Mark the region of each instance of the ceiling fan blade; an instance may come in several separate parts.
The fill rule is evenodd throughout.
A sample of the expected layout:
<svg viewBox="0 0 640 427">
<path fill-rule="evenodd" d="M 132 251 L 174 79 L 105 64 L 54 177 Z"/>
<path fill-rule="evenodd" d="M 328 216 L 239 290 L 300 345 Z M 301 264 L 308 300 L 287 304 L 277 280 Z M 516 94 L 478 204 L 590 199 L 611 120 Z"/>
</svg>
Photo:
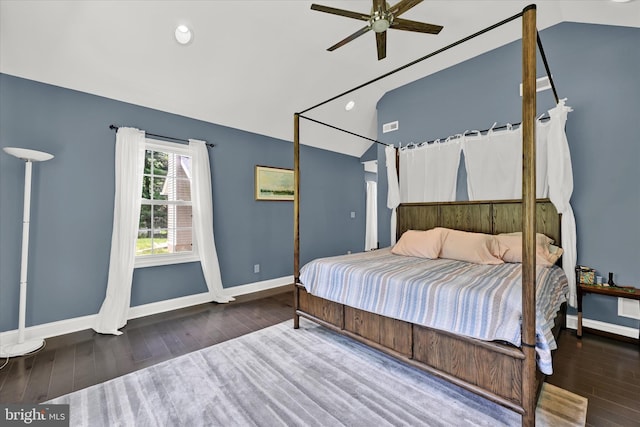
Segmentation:
<svg viewBox="0 0 640 427">
<path fill-rule="evenodd" d="M 382 31 L 384 32 L 376 33 L 376 38 L 377 50 L 378 60 L 383 60 L 386 56 L 386 37 L 387 31 Z"/>
<path fill-rule="evenodd" d="M 403 19 L 395 18 L 391 24 L 391 28 L 401 30 L 424 33 L 433 34 L 438 34 L 443 28 L 443 26 L 425 23 Z"/>
<path fill-rule="evenodd" d="M 370 19 L 370 15 L 357 12 L 348 11 L 348 10 L 339 9 L 321 5 L 316 4 L 312 4 L 310 9 L 314 10 L 346 17 L 361 20 L 367 21 Z"/>
<path fill-rule="evenodd" d="M 399 16 L 415 6 L 424 0 L 403 0 L 389 8 L 388 11 L 395 17 Z"/>
<path fill-rule="evenodd" d="M 344 39 L 332 46 L 327 49 L 328 51 L 332 51 L 344 45 L 369 31 L 371 27 L 367 26 L 366 26 L 361 29 Z"/>
</svg>

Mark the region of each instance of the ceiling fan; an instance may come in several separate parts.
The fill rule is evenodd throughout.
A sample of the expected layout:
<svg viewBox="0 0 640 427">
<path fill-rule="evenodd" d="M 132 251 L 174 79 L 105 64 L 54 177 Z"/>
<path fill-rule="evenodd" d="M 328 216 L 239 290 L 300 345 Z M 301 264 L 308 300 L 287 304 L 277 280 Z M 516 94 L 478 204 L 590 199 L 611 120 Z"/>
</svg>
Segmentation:
<svg viewBox="0 0 640 427">
<path fill-rule="evenodd" d="M 443 28 L 443 26 L 407 20 L 398 17 L 424 0 L 402 0 L 391 7 L 383 0 L 373 0 L 373 6 L 370 14 L 367 14 L 329 7 L 316 4 L 311 5 L 312 10 L 343 16 L 364 21 L 367 21 L 367 25 L 361 29 L 327 49 L 328 51 L 332 51 L 344 45 L 371 30 L 376 33 L 376 39 L 378 60 L 386 58 L 386 32 L 387 28 L 431 34 L 438 34 Z"/>
</svg>

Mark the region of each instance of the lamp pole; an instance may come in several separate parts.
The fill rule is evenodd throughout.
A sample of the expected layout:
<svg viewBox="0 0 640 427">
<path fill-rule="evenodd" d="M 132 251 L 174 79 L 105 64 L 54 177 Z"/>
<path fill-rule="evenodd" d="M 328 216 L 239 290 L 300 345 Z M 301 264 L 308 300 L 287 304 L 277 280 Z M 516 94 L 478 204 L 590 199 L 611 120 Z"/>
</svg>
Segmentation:
<svg viewBox="0 0 640 427">
<path fill-rule="evenodd" d="M 33 162 L 40 162 L 52 159 L 54 156 L 48 153 L 27 149 L 11 147 L 5 147 L 4 151 L 9 154 L 25 161 L 24 203 L 23 206 L 23 225 L 21 255 L 20 288 L 18 336 L 17 343 L 5 345 L 0 348 L 0 357 L 12 357 L 24 355 L 32 352 L 42 347 L 44 343 L 43 339 L 33 339 L 26 342 L 25 337 L 26 311 L 27 281 L 29 244 L 30 216 L 31 192 L 32 167 Z"/>
</svg>

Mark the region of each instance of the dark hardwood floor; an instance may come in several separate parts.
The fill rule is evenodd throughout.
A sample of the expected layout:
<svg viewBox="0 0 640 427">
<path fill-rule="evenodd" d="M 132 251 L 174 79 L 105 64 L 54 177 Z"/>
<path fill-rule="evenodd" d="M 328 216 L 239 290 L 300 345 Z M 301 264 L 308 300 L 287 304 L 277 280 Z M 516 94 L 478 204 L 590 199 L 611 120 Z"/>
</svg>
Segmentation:
<svg viewBox="0 0 640 427">
<path fill-rule="evenodd" d="M 587 425 L 612 427 L 617 426 L 640 426 L 640 346 L 636 343 L 625 342 L 584 332 L 582 340 L 578 339 L 574 330 L 563 330 L 559 340 L 559 347 L 553 357 L 554 374 L 546 378 L 547 382 L 588 398 Z"/>
<path fill-rule="evenodd" d="M 97 334 L 92 329 L 46 339 L 46 347 L 34 355 L 10 359 L 9 363 L 0 372 L 0 403 L 38 403 L 156 364 L 163 361 L 273 325 L 293 317 L 292 292 L 286 292 L 257 300 L 241 301 L 228 304 L 203 304 L 187 308 L 137 319 L 130 320 L 119 336 Z M 0 359 L 1 367 L 6 359 Z"/>
<path fill-rule="evenodd" d="M 291 292 L 287 292 L 255 300 L 240 301 L 225 305 L 205 304 L 129 321 L 121 336 L 100 335 L 89 330 L 47 339 L 46 347 L 35 355 L 12 359 L 0 372 L 0 403 L 30 403 L 41 402 L 175 357 L 196 350 L 290 319 L 293 313 Z M 564 330 L 560 338 L 560 347 L 554 357 L 554 374 L 547 378 L 547 382 L 589 398 L 587 426 L 640 426 L 640 350 L 637 344 L 627 343 L 589 334 L 578 340 L 573 330 Z"/>
</svg>

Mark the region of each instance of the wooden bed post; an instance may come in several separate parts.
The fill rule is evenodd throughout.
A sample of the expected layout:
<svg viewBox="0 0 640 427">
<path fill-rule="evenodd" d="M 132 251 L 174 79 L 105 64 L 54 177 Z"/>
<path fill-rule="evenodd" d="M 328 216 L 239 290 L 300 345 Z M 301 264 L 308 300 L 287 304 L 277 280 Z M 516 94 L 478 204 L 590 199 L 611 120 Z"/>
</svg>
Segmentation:
<svg viewBox="0 0 640 427">
<path fill-rule="evenodd" d="M 536 224 L 536 156 L 535 147 L 536 85 L 536 44 L 537 40 L 536 17 L 536 5 L 530 5 L 523 10 L 522 25 L 522 71 L 523 75 L 522 118 L 523 152 L 522 197 L 523 263 L 522 268 L 522 350 L 524 354 L 522 373 L 522 400 L 524 412 L 521 425 L 534 427 L 535 423 L 536 393 L 537 389 L 536 380 L 536 355 L 535 350 L 536 336 L 535 332 L 536 316 L 536 259 L 536 246 L 535 242 Z"/>
<path fill-rule="evenodd" d="M 300 173 L 299 154 L 300 150 L 299 139 L 299 113 L 295 113 L 294 116 L 294 197 L 294 277 L 294 329 L 298 329 L 300 316 L 297 313 L 299 301 L 299 291 L 298 287 L 299 279 L 300 257 L 299 228 L 300 206 Z"/>
</svg>

